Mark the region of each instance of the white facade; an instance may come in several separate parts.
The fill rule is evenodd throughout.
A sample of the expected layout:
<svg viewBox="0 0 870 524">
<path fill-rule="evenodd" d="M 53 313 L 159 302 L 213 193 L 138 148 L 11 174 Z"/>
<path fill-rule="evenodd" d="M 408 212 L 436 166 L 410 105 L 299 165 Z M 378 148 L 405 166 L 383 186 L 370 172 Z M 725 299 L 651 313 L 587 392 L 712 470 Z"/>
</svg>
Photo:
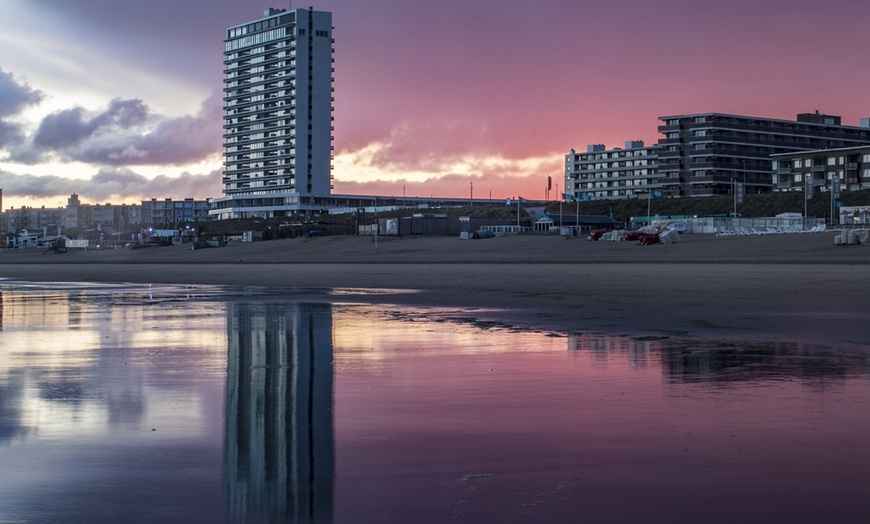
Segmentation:
<svg viewBox="0 0 870 524">
<path fill-rule="evenodd" d="M 228 28 L 225 43 L 225 91 L 223 197 L 212 200 L 210 215 L 218 218 L 273 217 L 304 208 L 317 196 L 327 196 L 331 193 L 333 60 L 332 13 L 305 9 L 267 9 L 261 19 Z"/>
<path fill-rule="evenodd" d="M 645 147 L 643 141 L 627 141 L 624 149 L 618 148 L 607 150 L 604 145 L 588 145 L 586 153 L 579 153 L 572 149 L 565 159 L 565 200 L 573 200 L 624 199 L 637 197 L 641 193 L 645 195 L 654 190 L 661 190 L 657 172 L 658 146 Z"/>
</svg>

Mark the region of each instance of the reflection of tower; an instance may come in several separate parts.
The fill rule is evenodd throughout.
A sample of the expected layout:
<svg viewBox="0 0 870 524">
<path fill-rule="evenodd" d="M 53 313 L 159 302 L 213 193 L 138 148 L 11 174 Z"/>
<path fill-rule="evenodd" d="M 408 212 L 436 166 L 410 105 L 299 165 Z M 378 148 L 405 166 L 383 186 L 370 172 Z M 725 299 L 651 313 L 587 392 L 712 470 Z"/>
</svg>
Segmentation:
<svg viewBox="0 0 870 524">
<path fill-rule="evenodd" d="M 227 493 L 231 510 L 251 517 L 292 518 L 299 522 L 332 520 L 334 473 L 332 331 L 330 306 L 325 304 L 253 304 L 229 303 L 228 308 L 228 368 L 226 410 L 225 474 Z"/>
</svg>

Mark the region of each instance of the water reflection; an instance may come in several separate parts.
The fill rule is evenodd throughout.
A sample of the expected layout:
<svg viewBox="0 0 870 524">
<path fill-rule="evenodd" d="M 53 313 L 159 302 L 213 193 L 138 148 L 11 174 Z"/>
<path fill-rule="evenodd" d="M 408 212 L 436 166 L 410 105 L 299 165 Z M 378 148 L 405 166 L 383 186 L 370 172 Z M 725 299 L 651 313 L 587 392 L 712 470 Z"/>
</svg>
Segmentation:
<svg viewBox="0 0 870 524">
<path fill-rule="evenodd" d="M 310 304 L 278 299 L 278 294 L 182 288 L 81 286 L 65 289 L 7 289 L 0 290 L 0 520 L 116 522 L 121 514 L 126 522 L 453 522 L 626 522 L 867 521 L 870 517 L 863 490 L 870 480 L 866 434 L 870 432 L 868 347 L 829 347 L 797 343 L 655 338 L 538 332 L 476 322 L 475 312 L 352 304 Z"/>
<path fill-rule="evenodd" d="M 806 384 L 818 384 L 831 383 L 857 377 L 870 377 L 870 354 L 863 348 L 833 347 L 807 343 L 770 341 L 686 340 L 672 340 L 667 337 L 648 337 L 634 338 L 623 336 L 591 335 L 568 335 L 568 351 L 579 356 L 587 355 L 592 365 L 604 366 L 615 361 L 623 361 L 635 368 L 646 368 L 656 358 L 662 370 L 663 383 L 670 384 L 712 383 L 722 384 L 756 382 L 770 380 L 796 380 Z"/>
<path fill-rule="evenodd" d="M 636 339 L 623 336 L 577 335 L 569 335 L 567 340 L 569 353 L 587 353 L 593 362 L 606 363 L 611 357 L 622 355 L 632 367 L 645 368 L 649 365 L 651 352 L 660 350 L 663 343 L 659 340 Z"/>
<path fill-rule="evenodd" d="M 866 351 L 840 347 L 835 348 L 791 342 L 776 342 L 732 343 L 719 341 L 702 343 L 673 342 L 661 350 L 662 368 L 665 373 L 665 380 L 670 383 L 685 383 L 698 382 L 729 383 L 768 380 L 797 380 L 809 384 L 821 384 L 844 381 L 848 378 L 866 375 L 870 367 Z"/>
<path fill-rule="evenodd" d="M 85 289 L 0 289 L 3 307 L 0 313 L 0 426 L 0 520 L 38 522 L 116 522 L 121 514 L 126 522 L 179 521 L 179 513 L 195 513 L 212 522 L 220 522 L 226 513 L 220 503 L 217 514 L 209 502 L 220 489 L 221 440 L 212 441 L 212 435 L 222 435 L 225 370 L 225 317 L 213 317 L 213 304 L 187 304 L 177 310 L 141 300 L 141 291 L 134 286 L 123 289 L 108 287 Z"/>
<path fill-rule="evenodd" d="M 292 519 L 297 522 L 326 522 L 332 520 L 334 472 L 332 314 L 328 304 L 248 303 L 230 303 L 227 307 L 228 359 L 226 409 L 226 487 L 231 511 L 250 517 L 257 515 L 271 520 Z"/>
</svg>

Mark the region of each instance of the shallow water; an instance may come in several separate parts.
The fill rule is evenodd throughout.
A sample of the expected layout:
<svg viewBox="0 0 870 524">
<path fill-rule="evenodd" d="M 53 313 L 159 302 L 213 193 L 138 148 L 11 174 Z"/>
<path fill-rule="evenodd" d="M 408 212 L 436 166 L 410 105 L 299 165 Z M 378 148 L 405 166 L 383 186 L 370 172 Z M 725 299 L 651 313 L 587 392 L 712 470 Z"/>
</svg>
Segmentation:
<svg viewBox="0 0 870 524">
<path fill-rule="evenodd" d="M 51 288 L 6 282 L 0 294 L 0 521 L 55 522 L 698 522 L 864 522 L 870 517 L 865 491 L 870 481 L 870 352 L 866 349 L 787 343 L 654 339 L 528 331 L 473 321 L 474 312 L 328 302 L 331 295 L 364 294 L 364 290 L 324 290 L 316 301 L 308 291 L 303 300 L 287 290 L 213 287 L 56 285 Z"/>
</svg>

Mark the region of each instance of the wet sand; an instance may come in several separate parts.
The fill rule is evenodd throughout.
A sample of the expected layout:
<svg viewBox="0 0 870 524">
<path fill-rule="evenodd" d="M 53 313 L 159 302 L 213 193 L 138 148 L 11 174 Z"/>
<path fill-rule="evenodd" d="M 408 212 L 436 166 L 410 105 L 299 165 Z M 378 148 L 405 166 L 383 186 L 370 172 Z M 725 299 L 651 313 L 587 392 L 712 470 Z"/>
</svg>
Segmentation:
<svg viewBox="0 0 870 524">
<path fill-rule="evenodd" d="M 456 315 L 541 329 L 661 336 L 771 339 L 870 346 L 870 246 L 834 246 L 834 233 L 720 237 L 709 235 L 686 235 L 679 244 L 642 246 L 637 243 L 592 242 L 556 237 L 510 237 L 465 241 L 457 238 L 379 238 L 377 245 L 367 237 L 337 237 L 270 241 L 196 250 L 181 246 L 101 251 L 71 251 L 63 255 L 44 254 L 42 249 L 0 250 L 0 278 L 41 282 L 112 282 L 239 285 L 295 288 L 299 290 L 337 288 L 412 289 L 420 293 L 383 293 L 375 296 L 343 295 L 329 299 L 458 308 Z"/>
</svg>

